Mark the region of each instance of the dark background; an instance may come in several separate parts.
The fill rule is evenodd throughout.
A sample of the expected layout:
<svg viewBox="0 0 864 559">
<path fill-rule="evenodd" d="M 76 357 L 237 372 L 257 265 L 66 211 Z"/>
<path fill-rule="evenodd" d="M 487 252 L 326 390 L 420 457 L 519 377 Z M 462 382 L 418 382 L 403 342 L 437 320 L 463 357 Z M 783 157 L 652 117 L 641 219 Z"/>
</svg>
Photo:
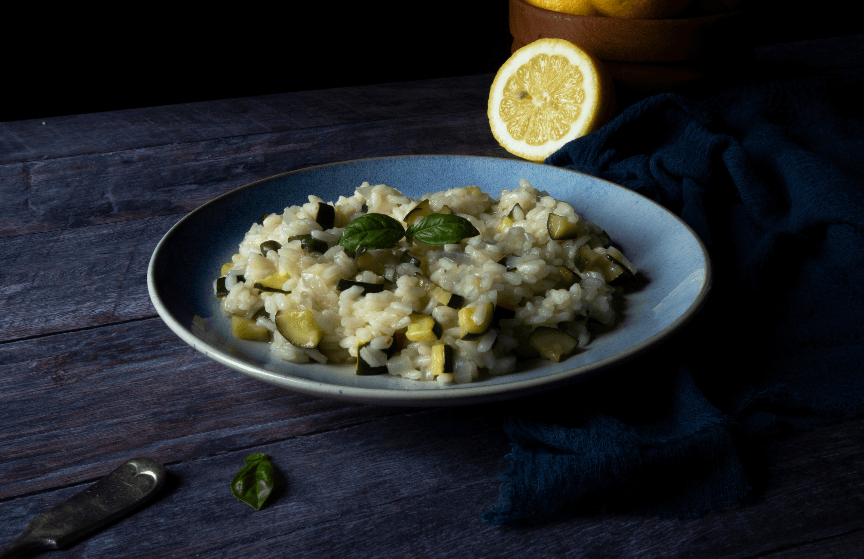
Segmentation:
<svg viewBox="0 0 864 559">
<path fill-rule="evenodd" d="M 27 119 L 285 92 L 495 72 L 510 55 L 507 0 L 425 3 L 421 4 L 384 0 L 373 3 L 350 2 L 338 9 L 327 3 L 291 3 L 291 7 L 232 4 L 230 9 L 214 9 L 205 14 L 182 16 L 150 8 L 140 13 L 128 8 L 116 11 L 70 9 L 66 13 L 36 7 L 6 21 L 0 107 L 0 121 Z M 752 20 L 755 45 L 854 34 L 864 30 L 848 1 L 829 0 L 808 6 L 773 0 L 742 0 Z"/>
</svg>

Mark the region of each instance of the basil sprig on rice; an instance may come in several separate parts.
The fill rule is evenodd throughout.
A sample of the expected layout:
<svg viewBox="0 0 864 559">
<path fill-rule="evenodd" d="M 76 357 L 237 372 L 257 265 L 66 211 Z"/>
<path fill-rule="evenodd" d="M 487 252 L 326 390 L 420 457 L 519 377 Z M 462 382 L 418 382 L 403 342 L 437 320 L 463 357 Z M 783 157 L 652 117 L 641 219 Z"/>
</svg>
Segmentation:
<svg viewBox="0 0 864 559">
<path fill-rule="evenodd" d="M 463 239 L 479 235 L 479 231 L 465 218 L 450 214 L 432 214 L 423 218 L 420 222 L 409 226 L 406 231 L 399 221 L 385 214 L 369 213 L 355 219 L 346 226 L 341 235 L 338 243 L 348 251 L 354 251 L 361 245 L 369 249 L 381 249 L 391 247 L 404 237 L 410 242 L 414 238 L 421 242 L 434 246 L 459 243 Z"/>
<path fill-rule="evenodd" d="M 422 219 L 418 224 L 409 226 L 406 235 L 410 242 L 412 237 L 426 244 L 437 246 L 459 243 L 463 239 L 479 235 L 479 231 L 466 219 L 456 215 L 448 214 L 432 214 Z"/>
<path fill-rule="evenodd" d="M 368 249 L 377 249 L 390 247 L 397 243 L 406 233 L 399 221 L 385 214 L 368 213 L 351 221 L 342 232 L 338 243 L 348 251 L 355 251 L 361 244 Z"/>
</svg>

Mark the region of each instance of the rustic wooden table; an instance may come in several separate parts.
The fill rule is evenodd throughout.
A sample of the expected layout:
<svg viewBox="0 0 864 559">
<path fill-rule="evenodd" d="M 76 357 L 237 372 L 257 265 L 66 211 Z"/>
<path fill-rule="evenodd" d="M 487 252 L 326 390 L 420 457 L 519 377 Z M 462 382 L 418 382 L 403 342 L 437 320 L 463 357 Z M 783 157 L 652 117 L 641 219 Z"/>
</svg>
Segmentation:
<svg viewBox="0 0 864 559">
<path fill-rule="evenodd" d="M 358 405 L 297 394 L 258 382 L 205 358 L 175 336 L 157 316 L 148 297 L 145 276 L 151 252 L 164 233 L 185 214 L 213 198 L 246 183 L 292 169 L 343 160 L 399 154 L 460 154 L 510 157 L 492 138 L 485 111 L 491 74 L 306 92 L 0 123 L 0 393 L 0 546 L 15 538 L 30 519 L 86 487 L 129 458 L 150 455 L 167 465 L 167 484 L 151 504 L 53 557 L 686 557 L 860 557 L 864 547 L 864 419 L 826 427 L 769 443 L 762 458 L 760 489 L 747 501 L 687 521 L 619 514 L 563 517 L 540 526 L 504 530 L 483 525 L 477 516 L 497 504 L 498 474 L 509 446 L 500 424 L 504 413 L 518 402 L 445 409 L 411 409 Z M 756 77 L 864 69 L 863 35 L 757 48 Z M 285 481 L 264 509 L 257 512 L 232 497 L 228 483 L 248 454 L 268 452 Z"/>
</svg>

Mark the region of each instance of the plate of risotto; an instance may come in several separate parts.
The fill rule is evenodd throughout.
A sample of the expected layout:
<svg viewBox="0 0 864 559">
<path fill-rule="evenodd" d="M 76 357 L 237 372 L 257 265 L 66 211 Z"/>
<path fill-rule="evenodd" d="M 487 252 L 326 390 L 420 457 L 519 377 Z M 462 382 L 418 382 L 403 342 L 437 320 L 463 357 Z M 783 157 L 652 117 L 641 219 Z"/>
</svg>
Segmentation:
<svg viewBox="0 0 864 559">
<path fill-rule="evenodd" d="M 596 374 L 635 357 L 677 332 L 700 310 L 711 288 L 711 261 L 699 237 L 677 216 L 645 197 L 608 181 L 554 166 L 509 159 L 463 156 L 397 156 L 347 161 L 291 171 L 242 186 L 196 209 L 169 230 L 154 250 L 148 270 L 148 290 L 157 312 L 175 334 L 211 359 L 253 378 L 305 394 L 382 405 L 439 406 L 495 401 L 540 392 Z"/>
</svg>

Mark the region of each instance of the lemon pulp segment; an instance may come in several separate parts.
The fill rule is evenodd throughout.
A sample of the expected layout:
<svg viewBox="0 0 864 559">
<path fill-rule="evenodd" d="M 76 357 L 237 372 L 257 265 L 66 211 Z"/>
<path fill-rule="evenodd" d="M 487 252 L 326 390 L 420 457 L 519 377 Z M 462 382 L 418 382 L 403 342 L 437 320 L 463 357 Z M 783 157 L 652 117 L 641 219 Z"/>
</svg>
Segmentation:
<svg viewBox="0 0 864 559">
<path fill-rule="evenodd" d="M 572 124 L 579 118 L 580 106 L 585 101 L 585 93 L 581 86 L 583 79 L 581 72 L 563 56 L 557 55 L 538 54 L 525 63 L 508 79 L 504 88 L 504 96 L 499 107 L 500 118 L 505 122 L 509 133 L 515 139 L 524 141 L 533 146 L 538 146 L 548 142 L 561 139 L 569 132 Z"/>
</svg>

